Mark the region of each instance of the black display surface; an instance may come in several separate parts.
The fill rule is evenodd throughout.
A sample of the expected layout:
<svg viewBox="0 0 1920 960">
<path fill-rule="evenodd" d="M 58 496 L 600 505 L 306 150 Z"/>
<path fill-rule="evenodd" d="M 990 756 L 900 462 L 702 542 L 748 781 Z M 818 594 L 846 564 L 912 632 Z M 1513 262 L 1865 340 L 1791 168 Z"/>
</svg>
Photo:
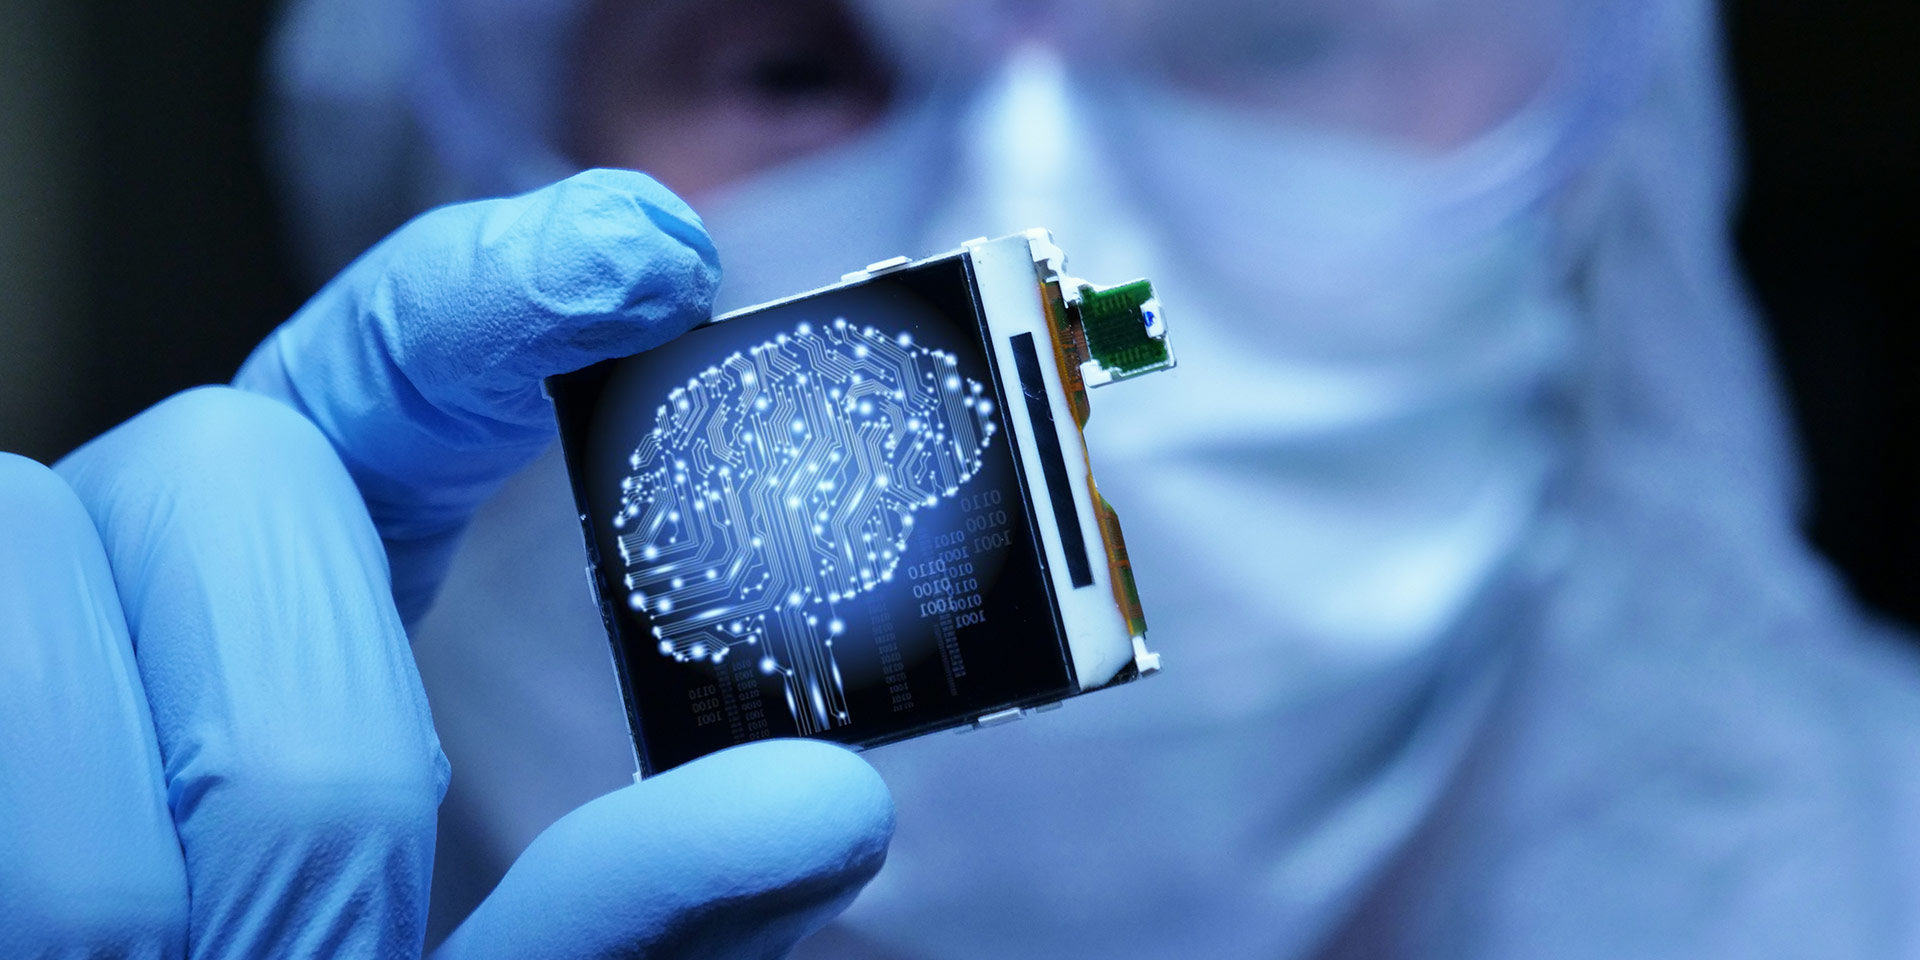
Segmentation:
<svg viewBox="0 0 1920 960">
<path fill-rule="evenodd" d="M 658 772 L 734 744 L 767 737 L 806 736 L 870 746 L 953 725 L 994 710 L 1055 700 L 1073 691 L 1074 679 L 1003 413 L 1009 407 L 987 352 L 964 256 L 958 255 L 711 324 L 646 354 L 596 365 L 549 381 L 643 773 Z"/>
</svg>

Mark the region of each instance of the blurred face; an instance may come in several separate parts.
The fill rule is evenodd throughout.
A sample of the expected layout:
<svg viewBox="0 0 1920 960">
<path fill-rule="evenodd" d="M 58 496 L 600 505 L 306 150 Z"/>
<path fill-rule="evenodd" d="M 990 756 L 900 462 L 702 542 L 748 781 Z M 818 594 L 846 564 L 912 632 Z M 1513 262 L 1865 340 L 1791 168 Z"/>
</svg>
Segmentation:
<svg viewBox="0 0 1920 960">
<path fill-rule="evenodd" d="M 693 195 L 841 142 L 874 121 L 887 106 L 893 89 L 890 74 L 854 20 L 837 0 L 596 0 L 585 24 L 572 104 L 573 157 L 587 165 L 644 169 L 678 193 Z"/>
<path fill-rule="evenodd" d="M 1508 116 L 1539 88 L 1562 53 L 1567 4 L 1537 0 L 1008 0 L 993 3 L 953 0 L 869 0 L 873 19 L 885 22 L 891 35 L 918 39 L 918 57 L 946 55 L 980 37 L 1002 51 L 1020 43 L 1053 43 L 1077 70 L 1119 71 L 1245 110 L 1251 121 L 1266 116 L 1392 140 L 1435 151 L 1461 144 Z M 582 33 L 571 102 L 571 150 L 580 163 L 645 169 L 678 192 L 694 195 L 847 140 L 880 117 L 898 90 L 895 68 L 858 13 L 839 0 L 596 0 Z"/>
</svg>

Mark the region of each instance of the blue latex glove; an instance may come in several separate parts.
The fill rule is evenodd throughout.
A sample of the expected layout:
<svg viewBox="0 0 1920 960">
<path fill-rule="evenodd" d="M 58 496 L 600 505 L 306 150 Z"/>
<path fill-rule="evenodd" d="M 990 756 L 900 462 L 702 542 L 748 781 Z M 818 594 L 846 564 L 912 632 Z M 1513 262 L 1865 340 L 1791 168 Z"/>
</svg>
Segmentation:
<svg viewBox="0 0 1920 960">
<path fill-rule="evenodd" d="M 594 170 L 521 197 L 444 207 L 414 220 L 353 263 L 255 351 L 235 379 L 235 386 L 279 399 L 303 413 L 324 432 L 353 477 L 392 559 L 395 599 L 409 623 L 425 610 L 473 511 L 555 439 L 553 412 L 539 390 L 542 378 L 657 346 L 708 317 L 719 274 L 715 251 L 697 216 L 665 188 L 637 172 Z"/>
<path fill-rule="evenodd" d="M 424 604 L 467 513 L 504 477 L 541 449 L 551 432 L 538 378 L 666 340 L 703 314 L 713 281 L 712 253 L 695 217 L 646 177 L 601 171 L 516 199 L 446 208 L 417 219 L 354 265 L 261 347 L 240 380 L 287 403 L 221 387 L 172 398 L 74 453 L 53 472 L 20 458 L 0 457 L 0 818 L 0 956 L 403 957 L 420 953 L 438 803 L 448 777 L 394 602 L 395 592 Z M 848 903 L 883 860 L 892 825 L 892 802 L 872 769 L 843 749 L 813 742 L 775 741 L 729 750 L 586 804 L 545 832 L 438 954 L 445 957 L 775 957 Z"/>
</svg>

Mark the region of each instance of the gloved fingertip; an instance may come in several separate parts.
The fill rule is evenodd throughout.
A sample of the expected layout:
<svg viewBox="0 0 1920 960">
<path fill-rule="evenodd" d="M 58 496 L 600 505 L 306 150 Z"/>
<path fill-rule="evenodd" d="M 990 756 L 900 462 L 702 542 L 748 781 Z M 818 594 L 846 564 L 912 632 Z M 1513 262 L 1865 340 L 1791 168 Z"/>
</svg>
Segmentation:
<svg viewBox="0 0 1920 960">
<path fill-rule="evenodd" d="M 719 279 L 718 255 L 698 217 L 685 203 L 647 176 L 630 170 L 591 170 L 517 197 L 440 208 L 414 221 L 389 240 L 393 249 L 365 261 L 372 272 L 361 288 L 342 288 L 372 308 L 365 313 L 397 369 L 434 411 L 455 413 L 461 422 L 446 426 L 452 432 L 473 421 L 550 429 L 550 414 L 537 392 L 541 379 L 658 346 L 708 318 Z"/>
<path fill-rule="evenodd" d="M 678 775 L 698 779 L 699 788 L 752 800 L 776 819 L 788 836 L 817 838 L 823 843 L 811 850 L 794 850 L 793 865 L 865 884 L 882 866 L 895 824 L 895 810 L 891 794 L 877 771 L 853 752 L 837 745 L 814 740 L 784 739 L 738 746 L 653 778 L 665 784 Z"/>
<path fill-rule="evenodd" d="M 610 318 L 623 322 L 629 333 L 641 335 L 622 346 L 628 353 L 661 343 L 710 316 L 712 300 L 721 278 L 718 254 L 699 217 L 685 202 L 645 174 L 629 170 L 596 169 L 585 171 L 538 192 L 549 205 L 547 216 L 577 249 L 595 263 L 581 273 L 597 278 L 617 301 L 607 312 Z"/>
<path fill-rule="evenodd" d="M 609 168 L 597 168 L 581 172 L 563 182 L 604 190 L 613 195 L 631 198 L 648 221 L 663 234 L 678 242 L 695 254 L 711 273 L 713 281 L 717 285 L 719 266 L 718 254 L 701 218 L 684 200 L 648 175 L 632 170 Z"/>
<path fill-rule="evenodd" d="M 529 956 L 585 958 L 642 955 L 650 957 L 778 957 L 844 909 L 882 866 L 895 821 L 892 799 L 875 770 L 845 749 L 813 741 L 767 741 L 726 750 L 602 797 L 568 815 L 536 839 L 487 900 L 439 950 L 442 958 Z"/>
</svg>

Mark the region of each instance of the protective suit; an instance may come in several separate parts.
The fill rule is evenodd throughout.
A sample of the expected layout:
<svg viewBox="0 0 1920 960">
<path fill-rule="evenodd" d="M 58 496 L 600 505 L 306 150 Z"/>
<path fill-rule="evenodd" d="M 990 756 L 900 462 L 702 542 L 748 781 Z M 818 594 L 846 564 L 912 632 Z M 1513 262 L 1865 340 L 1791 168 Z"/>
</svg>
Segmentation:
<svg viewBox="0 0 1920 960">
<path fill-rule="evenodd" d="M 1783 412 L 1723 236 L 1735 178 L 1711 9 L 1705 2 L 1101 4 L 866 6 L 864 24 L 893 54 L 902 78 L 885 116 L 848 141 L 690 198 L 723 257 L 722 310 L 801 290 L 888 255 L 937 253 L 968 237 L 1045 224 L 1089 277 L 1152 276 L 1172 311 L 1180 371 L 1097 392 L 1088 443 L 1103 491 L 1122 515 L 1163 675 L 982 736 L 925 738 L 869 753 L 900 804 L 890 861 L 859 902 L 801 955 L 894 957 L 1900 955 L 1920 948 L 1920 672 L 1909 649 L 1861 616 L 1795 532 L 1796 480 Z M 584 12 L 565 3 L 304 1 L 291 7 L 277 43 L 282 154 L 314 264 L 330 269 L 405 211 L 432 201 L 523 189 L 567 173 L 565 60 Z M 600 623 L 582 582 L 579 531 L 557 452 L 502 487 L 475 519 L 413 647 L 454 776 L 443 808 L 429 939 L 452 928 L 539 830 L 583 801 L 626 783 L 633 767 Z M 1054 16 L 1018 44 L 961 25 Z"/>
</svg>

